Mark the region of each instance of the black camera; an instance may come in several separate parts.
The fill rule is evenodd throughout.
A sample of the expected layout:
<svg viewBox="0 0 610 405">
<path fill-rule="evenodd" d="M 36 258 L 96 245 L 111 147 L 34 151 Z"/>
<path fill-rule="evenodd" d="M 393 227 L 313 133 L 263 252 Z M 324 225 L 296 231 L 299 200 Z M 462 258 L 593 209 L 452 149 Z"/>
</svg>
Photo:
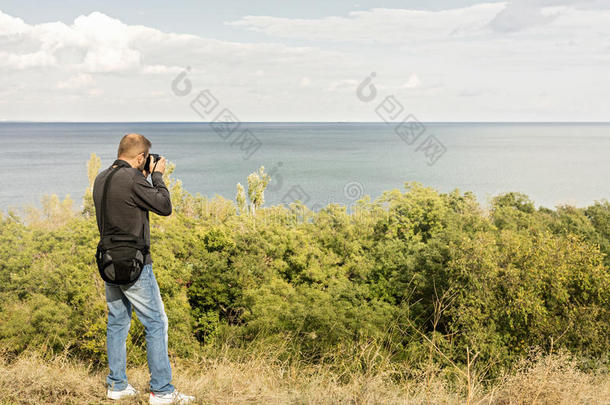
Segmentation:
<svg viewBox="0 0 610 405">
<path fill-rule="evenodd" d="M 148 173 L 152 173 L 156 164 L 160 158 L 161 156 L 157 154 L 154 154 L 150 153 L 145 164 L 144 168 Z"/>
</svg>

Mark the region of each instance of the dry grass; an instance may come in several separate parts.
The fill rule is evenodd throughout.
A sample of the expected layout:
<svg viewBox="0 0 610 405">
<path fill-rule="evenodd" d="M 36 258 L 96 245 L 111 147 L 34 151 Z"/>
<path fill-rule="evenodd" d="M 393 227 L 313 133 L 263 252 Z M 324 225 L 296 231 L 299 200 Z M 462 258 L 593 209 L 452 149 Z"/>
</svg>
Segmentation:
<svg viewBox="0 0 610 405">
<path fill-rule="evenodd" d="M 610 404 L 610 377 L 609 373 L 588 374 L 578 370 L 576 361 L 564 352 L 551 356 L 539 356 L 532 362 L 522 361 L 511 374 L 505 377 L 502 382 L 490 392 L 483 403 L 509 405 L 534 404 L 563 404 L 567 405 L 576 404 Z"/>
<path fill-rule="evenodd" d="M 174 384 L 182 391 L 197 396 L 199 404 L 428 404 L 556 404 L 610 404 L 610 376 L 600 373 L 593 375 L 578 371 L 574 362 L 567 355 L 559 354 L 539 358 L 534 362 L 520 364 L 515 371 L 499 381 L 495 386 L 484 390 L 478 386 L 470 400 L 466 400 L 466 387 L 449 388 L 436 369 L 430 378 L 430 372 L 422 372 L 422 378 L 400 384 L 392 383 L 388 372 L 361 373 L 350 375 L 349 383 L 340 383 L 341 378 L 324 367 L 286 366 L 261 357 L 239 361 L 224 359 L 210 359 L 193 362 L 183 360 L 173 361 Z M 45 360 L 37 353 L 28 353 L 11 360 L 0 355 L 0 404 L 147 404 L 148 371 L 146 367 L 128 367 L 127 373 L 131 384 L 143 392 L 138 398 L 114 402 L 105 399 L 105 370 L 96 370 L 85 362 L 58 356 Z M 401 371 L 394 368 L 391 373 Z"/>
</svg>

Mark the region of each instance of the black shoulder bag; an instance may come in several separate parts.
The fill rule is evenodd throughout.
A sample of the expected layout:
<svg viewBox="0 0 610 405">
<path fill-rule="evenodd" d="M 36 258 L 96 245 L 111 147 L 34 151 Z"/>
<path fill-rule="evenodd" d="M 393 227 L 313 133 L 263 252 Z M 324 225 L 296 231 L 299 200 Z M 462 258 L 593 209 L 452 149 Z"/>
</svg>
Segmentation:
<svg viewBox="0 0 610 405">
<path fill-rule="evenodd" d="M 106 209 L 107 193 L 110 181 L 119 168 L 119 167 L 112 169 L 105 182 L 103 189 L 101 211 L 102 211 L 101 222 L 101 234 L 96 253 L 96 260 L 99 272 L 102 279 L 110 283 L 117 284 L 128 284 L 137 281 L 141 273 L 146 255 L 149 251 L 149 246 L 147 246 L 143 236 L 137 236 L 130 233 L 117 234 L 113 235 L 105 235 L 105 226 L 108 221 L 108 215 Z"/>
</svg>

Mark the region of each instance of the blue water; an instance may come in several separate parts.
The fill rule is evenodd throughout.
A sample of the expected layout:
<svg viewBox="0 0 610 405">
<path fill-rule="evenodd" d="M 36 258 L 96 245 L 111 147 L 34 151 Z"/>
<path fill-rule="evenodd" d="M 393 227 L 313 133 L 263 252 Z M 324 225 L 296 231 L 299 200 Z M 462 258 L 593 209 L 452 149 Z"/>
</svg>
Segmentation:
<svg viewBox="0 0 610 405">
<path fill-rule="evenodd" d="M 161 154 L 176 165 L 174 176 L 182 181 L 186 191 L 212 197 L 216 194 L 234 200 L 237 182 L 247 185 L 246 177 L 262 165 L 274 175 L 264 198 L 266 206 L 299 199 L 315 209 L 332 202 L 348 205 L 366 193 L 376 199 L 384 190 L 401 189 L 406 181 L 417 181 L 446 193 L 455 189 L 473 191 L 484 205 L 499 192 L 520 191 L 530 196 L 536 204 L 551 207 L 561 204 L 584 206 L 610 196 L 610 124 L 512 124 L 462 123 L 425 124 L 425 131 L 414 143 L 408 144 L 394 132 L 394 127 L 384 123 L 242 123 L 240 130 L 232 134 L 215 131 L 208 123 L 0 123 L 0 210 L 18 209 L 27 204 L 39 206 L 42 195 L 55 194 L 62 198 L 69 194 L 77 207 L 82 205 L 82 197 L 88 184 L 86 164 L 92 152 L 101 157 L 103 169 L 115 160 L 119 140 L 125 133 L 136 132 L 145 135 L 153 144 L 151 152 Z M 260 146 L 247 148 L 233 142 L 243 128 L 249 130 Z M 436 154 L 420 146 L 431 134 L 440 146 Z"/>
</svg>

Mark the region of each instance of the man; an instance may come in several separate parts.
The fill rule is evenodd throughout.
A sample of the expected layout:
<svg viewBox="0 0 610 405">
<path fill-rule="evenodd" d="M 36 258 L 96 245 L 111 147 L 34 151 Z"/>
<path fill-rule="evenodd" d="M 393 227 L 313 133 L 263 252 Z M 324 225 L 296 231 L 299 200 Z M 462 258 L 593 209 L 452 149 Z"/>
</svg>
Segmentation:
<svg viewBox="0 0 610 405">
<path fill-rule="evenodd" d="M 144 266 L 138 280 L 129 284 L 121 285 L 105 282 L 105 290 L 108 309 L 107 338 L 107 352 L 110 371 L 106 380 L 108 386 L 107 397 L 111 399 L 118 399 L 139 393 L 127 382 L 126 369 L 126 340 L 131 322 L 132 306 L 145 328 L 148 366 L 150 371 L 149 400 L 150 404 L 184 403 L 194 400 L 194 397 L 179 393 L 171 383 L 172 373 L 168 355 L 168 321 L 157 282 L 152 270 L 152 259 L 149 252 L 144 259 Z M 150 246 L 149 211 L 168 217 L 172 211 L 170 195 L 162 177 L 165 171 L 166 161 L 162 157 L 158 160 L 151 176 L 152 186 L 147 180 L 148 173 L 145 168 L 152 142 L 140 134 L 127 134 L 120 141 L 117 158 L 111 167 L 119 167 L 107 191 L 107 213 L 106 234 L 111 235 L 119 229 L 139 236 L 143 231 L 146 244 Z M 104 214 L 101 210 L 104 182 L 111 170 L 110 167 L 98 174 L 94 182 L 93 192 L 98 228 L 101 234 L 101 219 Z"/>
</svg>

